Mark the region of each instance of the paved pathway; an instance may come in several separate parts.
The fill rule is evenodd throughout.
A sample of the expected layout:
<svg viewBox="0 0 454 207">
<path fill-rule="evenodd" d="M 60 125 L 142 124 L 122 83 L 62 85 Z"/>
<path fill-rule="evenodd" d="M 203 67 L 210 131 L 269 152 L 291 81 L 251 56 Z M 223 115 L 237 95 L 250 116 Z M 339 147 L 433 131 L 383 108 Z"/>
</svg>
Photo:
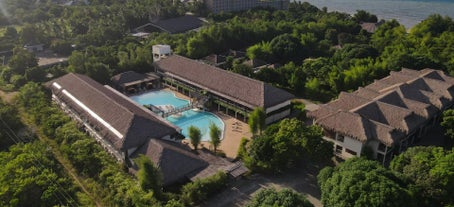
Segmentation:
<svg viewBox="0 0 454 207">
<path fill-rule="evenodd" d="M 228 189 L 210 199 L 201 205 L 205 207 L 220 207 L 243 206 L 250 201 L 251 198 L 259 189 L 273 187 L 278 189 L 285 188 L 290 188 L 305 195 L 309 201 L 317 207 L 321 207 L 322 205 L 320 201 L 320 191 L 316 181 L 316 177 L 321 166 L 311 165 L 307 167 L 301 167 L 285 174 L 277 176 L 261 175 L 255 174 L 246 178 L 236 181 L 230 185 Z"/>
</svg>

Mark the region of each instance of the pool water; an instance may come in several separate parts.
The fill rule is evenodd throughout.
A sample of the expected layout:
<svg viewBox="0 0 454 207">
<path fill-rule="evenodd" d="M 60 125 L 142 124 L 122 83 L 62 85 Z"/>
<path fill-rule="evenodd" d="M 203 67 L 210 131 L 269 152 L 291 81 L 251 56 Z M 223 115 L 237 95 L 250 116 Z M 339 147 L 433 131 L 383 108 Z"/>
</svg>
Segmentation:
<svg viewBox="0 0 454 207">
<path fill-rule="evenodd" d="M 189 104 L 190 103 L 188 100 L 180 99 L 182 98 L 177 98 L 174 93 L 167 91 L 155 91 L 146 93 L 140 95 L 132 96 L 130 98 L 141 105 L 146 105 L 151 104 L 155 106 L 171 105 L 175 107 L 176 108 L 184 106 Z"/>
<path fill-rule="evenodd" d="M 210 141 L 210 136 L 209 127 L 211 123 L 214 123 L 222 132 L 224 128 L 224 123 L 217 116 L 213 114 L 208 112 L 200 111 L 189 110 L 179 114 L 170 116 L 165 119 L 176 125 L 182 129 L 182 134 L 187 138 L 189 134 L 188 130 L 191 125 L 193 125 L 199 128 L 201 132 L 202 136 L 202 141 Z"/>
<path fill-rule="evenodd" d="M 210 124 L 213 123 L 220 129 L 223 135 L 224 128 L 224 124 L 222 120 L 218 117 L 212 113 L 203 111 L 197 111 L 191 109 L 178 114 L 169 116 L 166 119 L 175 125 L 182 129 L 182 134 L 188 138 L 188 128 L 193 125 L 199 128 L 201 132 L 202 136 L 202 141 L 210 141 L 209 128 Z M 176 108 L 188 105 L 190 102 L 187 100 L 175 97 L 175 94 L 169 91 L 154 91 L 130 97 L 132 100 L 141 105 L 145 105 L 150 104 L 157 106 L 162 106 L 171 105 Z"/>
</svg>

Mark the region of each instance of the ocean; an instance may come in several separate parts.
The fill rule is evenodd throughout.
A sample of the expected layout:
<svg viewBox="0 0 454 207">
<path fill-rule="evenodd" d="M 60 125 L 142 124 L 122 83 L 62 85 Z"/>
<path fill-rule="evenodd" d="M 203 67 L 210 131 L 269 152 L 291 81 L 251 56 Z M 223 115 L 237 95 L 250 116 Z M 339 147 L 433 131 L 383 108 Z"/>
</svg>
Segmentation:
<svg viewBox="0 0 454 207">
<path fill-rule="evenodd" d="M 454 19 L 454 0 L 297 0 L 295 1 L 307 2 L 318 7 L 318 8 L 327 7 L 328 11 L 338 11 L 353 14 L 358 10 L 364 10 L 376 15 L 379 19 L 383 19 L 387 20 L 394 19 L 398 21 L 408 29 L 412 27 L 428 17 L 429 15 L 437 13 L 443 16 L 449 16 Z"/>
</svg>

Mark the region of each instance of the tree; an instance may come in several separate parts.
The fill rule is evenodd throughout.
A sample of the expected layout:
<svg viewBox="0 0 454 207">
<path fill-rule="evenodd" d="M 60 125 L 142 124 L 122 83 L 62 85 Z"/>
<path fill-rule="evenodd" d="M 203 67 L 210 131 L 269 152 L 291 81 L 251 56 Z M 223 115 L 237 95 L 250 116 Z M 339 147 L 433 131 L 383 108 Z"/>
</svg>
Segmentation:
<svg viewBox="0 0 454 207">
<path fill-rule="evenodd" d="M 160 171 L 153 163 L 149 158 L 143 155 L 141 155 L 135 160 L 139 168 L 139 170 L 137 173 L 138 178 L 140 187 L 145 191 L 152 191 L 154 195 L 158 198 L 160 198 L 162 193 L 162 176 Z"/>
<path fill-rule="evenodd" d="M 452 139 L 454 139 L 454 110 L 452 109 L 450 109 L 443 112 L 443 116 L 441 124 L 445 129 L 445 135 Z"/>
<path fill-rule="evenodd" d="M 22 48 L 16 47 L 13 51 L 13 55 L 8 63 L 8 65 L 15 74 L 24 75 L 26 69 L 38 66 L 38 62 L 34 55 L 26 50 Z"/>
<path fill-rule="evenodd" d="M 255 170 L 270 172 L 280 172 L 288 168 L 295 166 L 305 156 L 324 160 L 332 158 L 332 150 L 333 146 L 327 141 L 323 140 L 321 130 L 317 126 L 306 127 L 303 122 L 296 119 L 284 119 L 278 123 L 269 126 L 262 135 L 257 136 L 248 144 L 245 143 L 240 146 L 247 149 L 241 149 L 241 153 L 239 154 L 247 166 Z"/>
<path fill-rule="evenodd" d="M 300 58 L 299 57 L 299 52 L 301 49 L 301 44 L 299 40 L 299 39 L 294 37 L 289 34 L 284 34 L 278 36 L 274 38 L 273 39 L 270 43 L 271 50 L 274 57 L 281 62 L 288 60 L 292 60 Z"/>
<path fill-rule="evenodd" d="M 11 133 L 14 132 L 14 133 L 23 126 L 18 115 L 17 109 L 14 107 L 8 104 L 3 103 L 1 99 L 0 100 L 0 151 L 6 150 L 7 148 L 15 143 L 14 141 Z"/>
<path fill-rule="evenodd" d="M 199 203 L 214 195 L 225 188 L 227 186 L 228 178 L 227 174 L 221 171 L 211 176 L 203 179 L 197 179 L 193 182 L 189 183 L 181 187 L 181 200 L 188 206 L 194 206 Z"/>
<path fill-rule="evenodd" d="M 292 207 L 313 207 L 313 205 L 301 194 L 289 189 L 283 189 L 279 191 L 273 188 L 269 188 L 267 189 L 263 189 L 253 196 L 252 201 L 247 204 L 246 207 L 256 207 L 269 206 Z"/>
<path fill-rule="evenodd" d="M 75 199 L 75 189 L 70 180 L 66 177 L 62 176 L 62 168 L 58 165 L 47 145 L 37 142 L 13 145 L 7 152 L 0 152 L 0 184 L 3 188 L 0 192 L 0 206 L 56 206 L 60 205 L 69 206 L 80 206 Z"/>
<path fill-rule="evenodd" d="M 86 137 L 80 138 L 83 138 L 76 141 L 70 145 L 68 154 L 72 157 L 72 162 L 75 168 L 82 174 L 87 176 L 94 177 L 100 173 L 102 169 L 102 165 L 101 160 L 97 154 L 101 149 L 96 143 L 94 139 L 91 139 Z"/>
<path fill-rule="evenodd" d="M 198 147 L 201 141 L 201 132 L 199 128 L 195 126 L 191 125 L 188 129 L 189 135 L 190 140 L 192 145 L 193 145 L 195 151 L 197 151 Z"/>
<path fill-rule="evenodd" d="M 321 170 L 317 177 L 319 185 L 321 189 L 321 200 L 324 206 L 336 206 L 343 207 L 352 206 L 356 207 L 363 206 L 414 206 L 413 198 L 409 192 L 398 178 L 388 170 L 375 161 L 367 160 L 363 158 L 353 158 L 348 160 L 336 167 L 327 167 Z"/>
<path fill-rule="evenodd" d="M 215 154 L 217 149 L 221 141 L 221 138 L 222 132 L 214 123 L 210 123 L 209 130 L 210 128 L 210 135 L 211 143 L 214 149 Z"/>
<path fill-rule="evenodd" d="M 248 123 L 252 134 L 257 134 L 257 132 L 262 133 L 266 126 L 266 115 L 264 109 L 261 107 L 257 107 L 259 108 L 256 108 L 250 113 Z"/>
<path fill-rule="evenodd" d="M 452 196 L 454 193 L 454 151 L 446 151 L 439 147 L 412 147 L 407 150 L 392 160 L 389 168 L 405 179 L 410 181 L 409 189 L 415 194 L 420 206 L 445 206 L 450 204 L 454 204 L 454 200 Z"/>
<path fill-rule="evenodd" d="M 369 13 L 369 12 L 362 10 L 357 10 L 353 17 L 353 20 L 359 23 L 364 22 L 371 22 L 376 23 L 378 20 L 377 16 Z"/>
</svg>

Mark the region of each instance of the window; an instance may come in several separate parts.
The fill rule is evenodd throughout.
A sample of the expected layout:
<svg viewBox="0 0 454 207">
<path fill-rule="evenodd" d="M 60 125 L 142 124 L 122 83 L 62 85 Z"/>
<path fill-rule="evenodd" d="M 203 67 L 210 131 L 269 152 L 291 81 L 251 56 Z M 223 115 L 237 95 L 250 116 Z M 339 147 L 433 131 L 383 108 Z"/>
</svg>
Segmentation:
<svg viewBox="0 0 454 207">
<path fill-rule="evenodd" d="M 382 143 L 381 142 L 378 146 L 378 150 L 384 152 L 385 152 L 386 148 L 386 147 L 387 146 Z"/>
<path fill-rule="evenodd" d="M 338 134 L 337 137 L 337 141 L 342 142 L 344 142 L 344 135 Z"/>
<path fill-rule="evenodd" d="M 357 152 L 354 151 L 347 148 L 346 147 L 345 151 L 350 154 L 353 155 L 355 155 L 356 157 L 357 153 Z"/>
<path fill-rule="evenodd" d="M 335 151 L 337 154 L 341 154 L 343 149 L 343 147 L 339 145 L 336 145 Z"/>
</svg>

